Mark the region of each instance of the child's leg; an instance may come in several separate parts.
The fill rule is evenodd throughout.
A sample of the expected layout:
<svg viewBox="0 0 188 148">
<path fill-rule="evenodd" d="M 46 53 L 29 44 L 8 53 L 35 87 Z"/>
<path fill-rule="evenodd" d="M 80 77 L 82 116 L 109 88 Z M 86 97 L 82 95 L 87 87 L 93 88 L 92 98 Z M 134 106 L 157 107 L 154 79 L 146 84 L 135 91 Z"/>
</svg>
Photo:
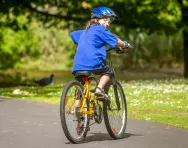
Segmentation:
<svg viewBox="0 0 188 148">
<path fill-rule="evenodd" d="M 77 96 L 76 100 L 74 104 L 75 107 L 80 108 L 81 106 L 81 99 L 80 101 L 81 97 L 80 95 L 82 94 L 77 94 Z M 76 78 L 75 76 L 75 80 L 79 81 L 83 86 L 84 84 L 84 83 L 82 79 L 82 76 L 77 76 Z"/>
<path fill-rule="evenodd" d="M 101 92 L 101 90 L 99 88 L 101 88 L 103 90 L 104 87 L 110 79 L 110 77 L 106 75 L 102 75 L 100 79 L 99 83 L 97 87 L 100 87 L 98 88 L 96 88 L 96 92 Z"/>
<path fill-rule="evenodd" d="M 81 100 L 76 100 L 74 106 L 77 107 L 81 107 Z"/>
</svg>

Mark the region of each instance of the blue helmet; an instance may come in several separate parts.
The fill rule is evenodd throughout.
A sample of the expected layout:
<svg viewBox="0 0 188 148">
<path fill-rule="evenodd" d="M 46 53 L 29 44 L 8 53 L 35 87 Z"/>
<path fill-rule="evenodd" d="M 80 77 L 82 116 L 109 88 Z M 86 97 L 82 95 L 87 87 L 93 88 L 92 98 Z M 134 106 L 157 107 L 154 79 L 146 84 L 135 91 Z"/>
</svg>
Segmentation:
<svg viewBox="0 0 188 148">
<path fill-rule="evenodd" d="M 100 7 L 97 7 L 93 9 L 91 14 L 91 18 L 112 18 L 110 19 L 114 20 L 118 17 L 117 16 L 114 11 L 107 7 L 102 6 L 98 6 Z"/>
</svg>

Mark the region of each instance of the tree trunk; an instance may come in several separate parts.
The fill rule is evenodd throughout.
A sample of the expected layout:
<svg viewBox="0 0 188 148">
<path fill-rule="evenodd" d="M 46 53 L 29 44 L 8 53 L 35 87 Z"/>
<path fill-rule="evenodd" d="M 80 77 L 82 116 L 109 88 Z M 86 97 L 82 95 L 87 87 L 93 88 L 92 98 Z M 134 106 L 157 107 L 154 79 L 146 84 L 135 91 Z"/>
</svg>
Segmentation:
<svg viewBox="0 0 188 148">
<path fill-rule="evenodd" d="M 184 77 L 187 78 L 188 78 L 188 28 L 187 30 L 188 24 L 188 7 L 184 7 L 183 5 L 182 10 L 182 22 L 184 25 L 185 26 L 183 34 L 184 38 Z"/>
<path fill-rule="evenodd" d="M 178 0 L 179 4 L 180 3 L 182 10 L 182 24 L 184 28 L 183 34 L 184 42 L 184 78 L 188 78 L 188 7 L 184 6 L 183 4 L 183 0 Z"/>
<path fill-rule="evenodd" d="M 184 30 L 184 34 L 183 32 L 184 38 L 184 78 L 188 78 L 188 31 Z"/>
</svg>

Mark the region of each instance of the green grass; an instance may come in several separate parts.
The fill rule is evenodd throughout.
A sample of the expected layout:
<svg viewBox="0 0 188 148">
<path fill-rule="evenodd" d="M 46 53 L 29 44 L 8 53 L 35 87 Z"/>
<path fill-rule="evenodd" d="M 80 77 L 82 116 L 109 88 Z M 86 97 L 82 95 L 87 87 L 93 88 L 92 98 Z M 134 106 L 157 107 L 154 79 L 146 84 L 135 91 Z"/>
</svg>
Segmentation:
<svg viewBox="0 0 188 148">
<path fill-rule="evenodd" d="M 161 80 L 131 81 L 127 83 L 123 83 L 123 86 L 125 93 L 126 91 L 128 110 L 129 116 L 130 116 L 134 118 L 153 121 L 166 124 L 183 128 L 188 128 L 188 80 L 180 79 L 176 79 L 172 80 Z"/>
<path fill-rule="evenodd" d="M 175 79 L 171 80 L 139 80 L 135 81 L 121 82 L 126 95 L 128 111 L 128 116 L 132 118 L 152 121 L 166 124 L 183 128 L 188 129 L 188 80 L 182 79 Z M 19 86 L 21 87 L 1 88 L 0 91 L 0 95 L 9 98 L 13 98 L 26 100 L 39 101 L 45 102 L 53 104 L 59 104 L 61 95 L 64 85 L 65 84 L 53 84 L 42 89 L 34 87 L 27 87 Z"/>
</svg>

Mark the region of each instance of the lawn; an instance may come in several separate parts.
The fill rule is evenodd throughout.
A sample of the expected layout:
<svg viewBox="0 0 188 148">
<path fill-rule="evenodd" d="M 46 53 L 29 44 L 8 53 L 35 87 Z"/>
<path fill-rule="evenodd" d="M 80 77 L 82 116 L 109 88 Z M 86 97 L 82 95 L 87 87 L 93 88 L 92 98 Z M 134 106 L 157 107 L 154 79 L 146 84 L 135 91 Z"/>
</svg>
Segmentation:
<svg viewBox="0 0 188 148">
<path fill-rule="evenodd" d="M 171 80 L 146 80 L 126 81 L 122 81 L 121 83 L 123 87 L 124 91 L 126 95 L 128 111 L 128 116 L 131 118 L 146 120 L 153 122 L 157 122 L 174 126 L 182 128 L 188 129 L 188 80 L 182 79 L 173 79 Z M 62 91 L 64 87 L 64 84 L 53 84 L 43 88 L 31 86 L 23 86 L 7 88 L 0 88 L 0 95 L 9 98 L 13 98 L 25 100 L 40 101 L 49 103 L 54 104 L 59 104 Z"/>
</svg>

